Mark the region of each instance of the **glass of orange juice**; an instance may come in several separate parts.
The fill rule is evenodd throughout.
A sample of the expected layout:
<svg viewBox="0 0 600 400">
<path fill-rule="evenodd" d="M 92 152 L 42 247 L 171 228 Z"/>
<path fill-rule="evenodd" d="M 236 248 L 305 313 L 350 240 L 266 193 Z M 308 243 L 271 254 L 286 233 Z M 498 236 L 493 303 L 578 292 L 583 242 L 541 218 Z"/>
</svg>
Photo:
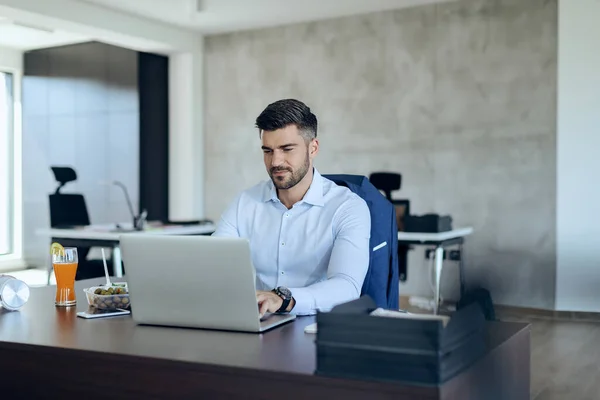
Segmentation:
<svg viewBox="0 0 600 400">
<path fill-rule="evenodd" d="M 52 262 L 57 284 L 55 303 L 56 306 L 72 306 L 76 305 L 75 284 L 75 280 L 78 264 L 78 257 L 77 248 L 71 247 L 54 247 L 52 253 Z"/>
</svg>

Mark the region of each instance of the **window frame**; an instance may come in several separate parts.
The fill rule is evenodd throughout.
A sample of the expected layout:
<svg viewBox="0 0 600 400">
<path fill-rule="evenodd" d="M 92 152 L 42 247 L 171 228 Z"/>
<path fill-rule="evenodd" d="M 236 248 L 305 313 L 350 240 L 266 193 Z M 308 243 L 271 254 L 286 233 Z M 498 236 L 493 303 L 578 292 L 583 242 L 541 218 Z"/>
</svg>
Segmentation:
<svg viewBox="0 0 600 400">
<path fill-rule="evenodd" d="M 22 71 L 12 68 L 0 66 L 0 72 L 12 75 L 12 135 L 9 129 L 9 160 L 10 165 L 9 188 L 9 193 L 12 193 L 9 199 L 9 209 L 11 228 L 12 241 L 9 253 L 0 255 L 0 272 L 22 269 L 26 267 L 23 256 L 23 224 L 22 177 L 22 122 L 21 99 Z"/>
</svg>

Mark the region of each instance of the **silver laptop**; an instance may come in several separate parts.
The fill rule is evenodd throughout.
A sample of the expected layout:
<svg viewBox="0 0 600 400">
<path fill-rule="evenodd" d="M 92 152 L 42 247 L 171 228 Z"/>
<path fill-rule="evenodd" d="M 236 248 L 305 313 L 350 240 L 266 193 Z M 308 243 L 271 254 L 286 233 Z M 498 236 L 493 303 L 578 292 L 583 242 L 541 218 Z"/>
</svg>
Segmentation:
<svg viewBox="0 0 600 400">
<path fill-rule="evenodd" d="M 120 244 L 130 296 L 133 320 L 140 324 L 254 332 L 262 332 L 294 319 L 296 315 L 286 314 L 268 314 L 260 318 L 256 297 L 256 274 L 251 260 L 249 242 L 242 238 L 202 236 L 176 236 L 133 233 L 120 235 Z"/>
</svg>

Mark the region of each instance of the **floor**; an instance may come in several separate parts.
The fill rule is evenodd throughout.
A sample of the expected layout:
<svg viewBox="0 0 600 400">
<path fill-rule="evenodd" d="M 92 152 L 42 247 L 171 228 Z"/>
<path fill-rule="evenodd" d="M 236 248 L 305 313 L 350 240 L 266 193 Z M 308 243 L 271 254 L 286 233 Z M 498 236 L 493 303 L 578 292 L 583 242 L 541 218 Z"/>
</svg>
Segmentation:
<svg viewBox="0 0 600 400">
<path fill-rule="evenodd" d="M 527 322 L 531 324 L 531 400 L 600 400 L 600 314 L 592 313 L 579 314 L 573 313 L 550 316 L 551 312 L 541 312 L 537 310 L 527 310 L 510 307 L 496 307 L 496 315 L 498 319 L 505 321 Z M 401 308 L 417 313 L 430 313 L 431 311 L 415 307 L 410 304 L 408 298 L 401 297 Z"/>
<path fill-rule="evenodd" d="M 531 322 L 531 400 L 564 400 L 568 399 L 587 400 L 600 400 L 600 321 L 547 318 L 536 315 L 528 315 L 513 313 L 513 315 L 499 315 L 500 319 L 510 321 Z"/>
<path fill-rule="evenodd" d="M 6 274 L 13 276 L 18 279 L 22 280 L 26 283 L 31 287 L 41 286 L 45 286 L 47 283 L 47 271 L 42 269 L 29 269 L 27 270 L 11 272 L 7 272 Z M 54 285 L 56 283 L 55 279 L 54 274 L 52 274 L 50 283 Z"/>
<path fill-rule="evenodd" d="M 588 314 L 578 319 L 579 314 L 570 315 L 566 317 L 546 316 L 538 312 L 499 308 L 496 312 L 499 319 L 507 321 L 531 322 L 531 400 L 600 400 L 600 314 Z M 46 270 L 32 269 L 24 271 L 9 273 L 33 286 L 46 285 Z M 412 312 L 429 312 L 409 305 L 407 299 L 403 299 L 400 306 Z M 53 275 L 50 284 L 55 284 Z"/>
</svg>

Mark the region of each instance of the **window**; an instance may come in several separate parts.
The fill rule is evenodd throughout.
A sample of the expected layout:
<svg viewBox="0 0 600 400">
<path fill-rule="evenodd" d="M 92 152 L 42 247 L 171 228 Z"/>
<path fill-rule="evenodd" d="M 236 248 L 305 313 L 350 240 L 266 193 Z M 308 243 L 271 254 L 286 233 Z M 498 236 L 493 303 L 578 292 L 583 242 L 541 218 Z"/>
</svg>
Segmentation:
<svg viewBox="0 0 600 400">
<path fill-rule="evenodd" d="M 14 114 L 14 102 L 13 98 L 14 90 L 13 74 L 0 71 L 0 257 L 7 255 L 13 254 L 18 244 L 15 240 L 15 182 L 14 175 L 15 171 Z"/>
</svg>

